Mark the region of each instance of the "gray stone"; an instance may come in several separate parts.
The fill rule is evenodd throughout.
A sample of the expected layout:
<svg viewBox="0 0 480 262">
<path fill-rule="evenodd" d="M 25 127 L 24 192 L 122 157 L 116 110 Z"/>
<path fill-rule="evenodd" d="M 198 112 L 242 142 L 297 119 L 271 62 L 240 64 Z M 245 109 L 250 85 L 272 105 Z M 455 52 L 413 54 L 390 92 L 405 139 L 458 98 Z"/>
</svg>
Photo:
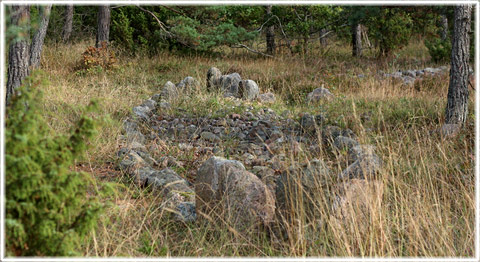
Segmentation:
<svg viewBox="0 0 480 262">
<path fill-rule="evenodd" d="M 407 76 L 403 76 L 402 79 L 404 85 L 409 86 L 413 85 L 415 81 L 415 78 L 413 77 Z"/>
<path fill-rule="evenodd" d="M 181 203 L 177 205 L 175 216 L 176 219 L 187 223 L 190 222 L 194 222 L 197 218 L 196 214 L 196 210 L 195 203 L 193 202 L 181 202 Z"/>
<path fill-rule="evenodd" d="M 408 76 L 414 78 L 416 77 L 416 71 L 414 70 L 407 70 L 403 72 L 403 75 Z"/>
<path fill-rule="evenodd" d="M 148 99 L 144 101 L 141 105 L 141 106 L 149 108 L 150 110 L 154 110 L 157 103 L 157 102 L 151 99 Z"/>
<path fill-rule="evenodd" d="M 134 116 L 142 120 L 146 120 L 150 117 L 151 113 L 151 109 L 149 107 L 145 106 L 137 106 L 132 109 Z"/>
<path fill-rule="evenodd" d="M 382 162 L 380 158 L 376 154 L 372 153 L 373 154 L 361 154 L 357 158 L 357 160 L 350 165 L 344 170 L 339 174 L 339 179 L 342 180 L 355 178 L 362 179 L 369 179 L 375 176 L 380 170 L 382 166 Z"/>
<path fill-rule="evenodd" d="M 269 103 L 274 103 L 276 100 L 276 98 L 274 94 L 270 92 L 267 93 L 261 94 L 260 94 L 257 99 L 260 103 L 268 104 Z"/>
<path fill-rule="evenodd" d="M 336 149 L 341 150 L 351 150 L 351 149 L 359 144 L 357 141 L 351 138 L 342 136 L 337 136 L 334 140 L 333 146 L 334 145 Z"/>
<path fill-rule="evenodd" d="M 307 95 L 306 101 L 308 104 L 312 103 L 316 103 L 321 101 L 328 100 L 332 99 L 334 96 L 328 89 L 323 87 L 323 84 L 322 87 L 314 89 L 312 92 Z"/>
<path fill-rule="evenodd" d="M 242 79 L 238 73 L 231 73 L 233 74 L 225 75 L 221 76 L 220 80 L 221 88 L 223 91 L 225 96 L 231 96 L 238 97 L 238 90 L 239 84 Z"/>
<path fill-rule="evenodd" d="M 220 88 L 220 79 L 222 75 L 221 71 L 217 68 L 213 67 L 209 69 L 207 73 L 207 90 L 209 91 L 216 90 Z"/>
<path fill-rule="evenodd" d="M 225 176 L 228 170 L 232 169 L 232 168 L 245 170 L 245 168 L 241 162 L 234 160 L 229 160 L 219 157 L 213 157 L 210 158 L 202 164 L 197 172 L 197 175 L 195 183 L 196 203 L 196 208 L 202 210 L 205 205 L 211 203 L 216 199 L 219 192 L 219 185 L 220 177 Z"/>
<path fill-rule="evenodd" d="M 180 83 L 181 85 L 182 83 L 182 88 L 189 89 L 195 89 L 199 87 L 199 85 L 198 81 L 194 78 L 190 76 L 185 77 Z"/>
<path fill-rule="evenodd" d="M 177 98 L 179 94 L 178 93 L 177 87 L 172 82 L 168 81 L 164 86 L 162 89 L 161 93 L 160 93 L 162 98 L 164 98 L 168 100 L 176 99 Z"/>
<path fill-rule="evenodd" d="M 315 117 L 309 114 L 310 113 L 305 113 L 301 116 L 300 121 L 300 126 L 303 132 L 313 134 L 315 133 L 317 128 L 318 128 Z"/>
<path fill-rule="evenodd" d="M 311 203 L 311 199 L 314 194 L 318 193 L 321 187 L 329 183 L 333 179 L 330 174 L 331 172 L 322 160 L 315 159 L 302 166 L 291 166 L 279 176 L 276 182 L 276 190 L 277 206 L 281 207 L 285 207 L 287 202 L 291 200 L 299 189 L 308 194 L 304 196 L 304 201 Z"/>
<path fill-rule="evenodd" d="M 200 137 L 204 139 L 205 140 L 212 142 L 219 142 L 221 141 L 220 137 L 219 137 L 213 133 L 211 132 L 205 131 L 200 134 Z"/>
<path fill-rule="evenodd" d="M 358 145 L 353 147 L 348 150 L 348 160 L 349 164 L 350 164 L 356 161 L 361 158 L 368 157 L 374 157 L 375 153 L 375 146 L 371 145 Z"/>
<path fill-rule="evenodd" d="M 244 80 L 239 82 L 238 91 L 238 96 L 243 99 L 248 100 L 253 100 L 257 98 L 259 94 L 259 88 L 255 81 L 251 80 Z"/>
<path fill-rule="evenodd" d="M 342 131 L 340 127 L 336 126 L 325 126 L 322 130 L 322 138 L 324 142 L 333 142 L 336 137 L 342 134 Z"/>
</svg>

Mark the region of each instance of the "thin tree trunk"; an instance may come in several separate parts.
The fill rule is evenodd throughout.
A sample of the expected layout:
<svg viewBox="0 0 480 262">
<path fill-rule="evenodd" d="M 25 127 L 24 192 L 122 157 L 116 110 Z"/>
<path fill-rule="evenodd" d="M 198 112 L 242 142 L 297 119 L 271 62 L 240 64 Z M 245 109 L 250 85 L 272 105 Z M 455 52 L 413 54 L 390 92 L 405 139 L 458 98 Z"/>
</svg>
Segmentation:
<svg viewBox="0 0 480 262">
<path fill-rule="evenodd" d="M 320 31 L 320 43 L 322 47 L 326 47 L 328 45 L 328 41 L 326 36 L 327 32 L 327 29 L 326 28 L 322 28 Z"/>
<path fill-rule="evenodd" d="M 33 38 L 30 50 L 30 65 L 33 69 L 38 67 L 40 63 L 41 53 L 49 22 L 50 13 L 52 5 L 51 4 L 42 7 L 43 11 L 40 25 L 33 37 Z"/>
<path fill-rule="evenodd" d="M 448 38 L 448 20 L 446 14 L 442 14 L 441 17 L 441 40 L 444 41 Z"/>
<path fill-rule="evenodd" d="M 469 65 L 469 59 L 470 39 L 469 34 L 471 23 L 471 17 L 472 5 L 460 5 L 455 7 L 454 14 L 454 30 L 452 40 L 452 49 L 451 60 L 450 79 L 447 99 L 446 116 L 446 124 L 455 124 L 462 125 L 466 122 L 468 111 L 468 100 L 469 92 L 468 87 Z"/>
<path fill-rule="evenodd" d="M 110 19 L 110 6 L 106 5 L 104 5 L 99 7 L 98 18 L 97 22 L 98 30 L 97 28 L 96 46 L 97 48 L 101 47 L 101 43 L 104 42 L 108 43 L 109 39 Z"/>
<path fill-rule="evenodd" d="M 358 57 L 362 55 L 362 46 L 361 29 L 361 25 L 359 24 L 353 24 L 351 28 L 352 38 L 352 54 L 354 57 Z"/>
<path fill-rule="evenodd" d="M 274 55 L 275 51 L 275 28 L 274 24 L 272 24 L 266 28 L 266 36 L 267 50 L 267 54 L 272 55 Z M 266 5 L 266 19 L 269 19 L 272 15 L 272 5 L 268 5 L 267 7 Z"/>
<path fill-rule="evenodd" d="M 8 74 L 6 94 L 6 104 L 8 104 L 10 98 L 21 84 L 24 78 L 28 77 L 29 71 L 29 33 L 28 29 L 30 20 L 30 7 L 27 5 L 18 5 L 16 6 L 11 6 L 12 15 L 11 16 L 11 24 L 18 26 L 22 29 L 19 33 L 18 38 L 13 40 L 12 41 L 9 47 L 8 62 L 8 69 L 7 76 Z"/>
<path fill-rule="evenodd" d="M 64 26 L 62 32 L 62 38 L 63 42 L 68 42 L 69 39 L 72 32 L 73 22 L 73 18 L 74 6 L 72 5 L 67 5 L 65 10 L 64 19 Z"/>
</svg>

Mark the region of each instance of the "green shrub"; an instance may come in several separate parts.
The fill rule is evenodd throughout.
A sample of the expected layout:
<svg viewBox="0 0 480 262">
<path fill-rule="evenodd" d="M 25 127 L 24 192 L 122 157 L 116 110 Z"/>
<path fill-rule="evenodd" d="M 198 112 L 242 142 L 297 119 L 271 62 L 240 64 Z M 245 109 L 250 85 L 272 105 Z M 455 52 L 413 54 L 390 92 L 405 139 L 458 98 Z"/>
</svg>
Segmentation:
<svg viewBox="0 0 480 262">
<path fill-rule="evenodd" d="M 7 255 L 24 256 L 67 256 L 78 255 L 75 251 L 83 241 L 85 237 L 95 225 L 105 205 L 99 202 L 99 194 L 107 191 L 97 189 L 89 175 L 81 172 L 73 172 L 70 168 L 86 149 L 88 140 L 95 134 L 95 121 L 86 115 L 95 108 L 94 103 L 88 107 L 84 115 L 78 122 L 71 134 L 55 134 L 42 117 L 41 112 L 43 108 L 40 90 L 46 85 L 40 72 L 35 74 L 26 80 L 16 96 L 12 97 L 7 113 L 5 133 L 5 145 L 6 217 L 5 221 L 6 231 L 6 247 Z"/>
<path fill-rule="evenodd" d="M 436 38 L 432 40 L 425 39 L 425 45 L 428 49 L 431 57 L 434 62 L 445 62 L 450 60 L 451 50 L 452 46 L 451 45 L 451 41 L 448 37 L 445 41 L 439 38 Z"/>
</svg>

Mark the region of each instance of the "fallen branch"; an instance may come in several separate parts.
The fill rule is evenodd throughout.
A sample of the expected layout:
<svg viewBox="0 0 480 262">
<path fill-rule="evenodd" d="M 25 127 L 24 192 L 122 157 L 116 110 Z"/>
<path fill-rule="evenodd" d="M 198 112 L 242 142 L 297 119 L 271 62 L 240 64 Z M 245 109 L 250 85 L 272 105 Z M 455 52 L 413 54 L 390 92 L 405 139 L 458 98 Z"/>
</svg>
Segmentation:
<svg viewBox="0 0 480 262">
<path fill-rule="evenodd" d="M 166 25 L 162 22 L 160 20 L 154 13 L 141 7 L 140 5 L 137 5 L 138 8 L 143 11 L 148 13 L 154 17 L 162 30 L 170 37 L 172 36 L 172 33 L 170 32 L 166 29 Z"/>
<path fill-rule="evenodd" d="M 232 48 L 244 48 L 251 52 L 262 55 L 268 57 L 273 58 L 274 56 L 266 54 L 257 50 L 255 50 L 243 44 L 238 44 L 235 46 L 229 46 Z"/>
</svg>

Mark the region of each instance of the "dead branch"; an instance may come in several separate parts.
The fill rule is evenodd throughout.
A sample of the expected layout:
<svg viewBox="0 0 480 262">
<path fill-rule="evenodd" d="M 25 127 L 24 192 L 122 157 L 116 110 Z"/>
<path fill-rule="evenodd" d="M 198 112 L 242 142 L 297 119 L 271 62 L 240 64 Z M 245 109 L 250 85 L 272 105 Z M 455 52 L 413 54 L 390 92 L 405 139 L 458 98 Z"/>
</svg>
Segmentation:
<svg viewBox="0 0 480 262">
<path fill-rule="evenodd" d="M 243 44 L 238 44 L 235 46 L 229 46 L 232 48 L 244 48 L 251 52 L 262 55 L 268 57 L 273 58 L 274 56 L 266 54 L 257 50 L 255 50 Z"/>
</svg>

